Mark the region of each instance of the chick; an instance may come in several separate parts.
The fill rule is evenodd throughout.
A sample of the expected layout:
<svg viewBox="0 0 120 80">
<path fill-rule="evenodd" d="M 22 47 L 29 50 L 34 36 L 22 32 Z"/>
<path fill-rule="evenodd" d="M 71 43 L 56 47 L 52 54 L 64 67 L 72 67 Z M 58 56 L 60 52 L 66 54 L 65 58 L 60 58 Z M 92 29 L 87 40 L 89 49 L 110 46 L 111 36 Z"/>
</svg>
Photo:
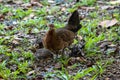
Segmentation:
<svg viewBox="0 0 120 80">
<path fill-rule="evenodd" d="M 39 61 L 40 59 L 44 59 L 53 58 L 53 52 L 50 51 L 50 50 L 43 48 L 36 50 L 35 55 L 35 59 Z"/>
</svg>

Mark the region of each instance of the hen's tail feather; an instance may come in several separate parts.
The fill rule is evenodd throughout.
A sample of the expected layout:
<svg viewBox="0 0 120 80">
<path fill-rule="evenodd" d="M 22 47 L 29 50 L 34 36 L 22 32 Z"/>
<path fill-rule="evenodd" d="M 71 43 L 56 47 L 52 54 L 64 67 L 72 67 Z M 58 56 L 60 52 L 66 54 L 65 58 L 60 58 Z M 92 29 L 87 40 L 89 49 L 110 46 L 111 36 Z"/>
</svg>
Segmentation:
<svg viewBox="0 0 120 80">
<path fill-rule="evenodd" d="M 76 32 L 83 26 L 80 24 L 80 20 L 78 11 L 76 10 L 75 10 L 70 17 L 67 24 L 65 28 L 75 33 Z"/>
<path fill-rule="evenodd" d="M 69 25 L 78 26 L 80 22 L 79 15 L 78 11 L 76 10 L 75 10 L 70 17 L 68 21 L 68 23 Z"/>
</svg>

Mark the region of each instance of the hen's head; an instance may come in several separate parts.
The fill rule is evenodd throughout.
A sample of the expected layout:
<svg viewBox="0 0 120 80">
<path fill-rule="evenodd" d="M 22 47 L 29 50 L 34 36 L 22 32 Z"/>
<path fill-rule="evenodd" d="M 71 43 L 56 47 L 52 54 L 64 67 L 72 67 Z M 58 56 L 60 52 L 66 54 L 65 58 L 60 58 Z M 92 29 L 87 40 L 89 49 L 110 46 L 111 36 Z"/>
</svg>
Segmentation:
<svg viewBox="0 0 120 80">
<path fill-rule="evenodd" d="M 49 37 L 54 35 L 55 33 L 54 24 L 48 24 L 47 27 L 48 25 L 49 29 L 48 33 Z"/>
<path fill-rule="evenodd" d="M 55 28 L 54 27 L 54 24 L 48 24 L 47 26 L 51 29 Z"/>
</svg>

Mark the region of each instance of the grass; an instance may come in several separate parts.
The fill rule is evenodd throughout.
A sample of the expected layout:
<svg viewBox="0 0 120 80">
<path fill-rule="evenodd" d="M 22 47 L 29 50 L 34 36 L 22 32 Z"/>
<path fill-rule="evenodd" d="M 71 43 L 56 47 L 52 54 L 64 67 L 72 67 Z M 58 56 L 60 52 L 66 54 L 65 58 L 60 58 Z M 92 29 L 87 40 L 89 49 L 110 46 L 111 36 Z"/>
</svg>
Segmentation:
<svg viewBox="0 0 120 80">
<path fill-rule="evenodd" d="M 88 80 L 94 80 L 99 76 L 97 75 L 102 75 L 107 67 L 108 65 L 112 64 L 113 60 L 114 59 L 109 59 L 111 60 L 105 60 L 104 63 L 106 64 L 103 64 L 103 60 L 101 61 L 96 62 L 96 65 L 94 65 L 91 67 L 81 70 L 80 70 L 74 75 L 70 75 L 66 68 L 62 67 L 62 70 L 61 71 L 57 70 L 54 72 L 50 72 L 46 74 L 48 75 L 44 76 L 47 78 L 45 79 L 50 79 L 51 76 L 51 78 L 58 77 L 59 79 L 66 80 L 77 80 L 83 78 L 84 76 L 91 75 L 92 77 Z M 79 64 L 75 65 L 76 67 L 73 68 L 76 68 L 77 66 Z"/>
<path fill-rule="evenodd" d="M 0 22 L 0 53 L 1 57 L 3 54 L 4 58 L 1 62 L 0 60 L 0 77 L 1 77 L 6 80 L 9 79 L 13 80 L 20 79 L 27 79 L 27 78 L 26 74 L 33 69 L 29 67 L 31 66 L 29 65 L 35 65 L 33 64 L 34 60 L 34 56 L 32 52 L 27 48 L 33 44 L 29 44 L 29 42 L 27 38 L 23 38 L 22 43 L 24 43 L 20 46 L 16 46 L 16 49 L 20 49 L 17 51 L 12 50 L 10 43 L 15 39 L 15 36 L 14 36 L 16 33 L 21 31 L 22 32 L 25 34 L 28 34 L 30 30 L 31 31 L 34 33 L 38 33 L 40 30 L 45 29 L 46 29 L 46 24 L 50 22 L 52 20 L 47 20 L 45 17 L 49 15 L 54 15 L 54 13 L 58 14 L 56 15 L 58 18 L 58 15 L 62 15 L 63 21 L 60 22 L 58 19 L 55 19 L 54 23 L 56 27 L 56 28 L 60 28 L 60 27 L 65 25 L 64 22 L 67 18 L 69 16 L 63 16 L 59 6 L 56 6 L 52 8 L 48 11 L 46 6 L 50 4 L 45 1 L 40 2 L 46 7 L 41 8 L 37 8 L 33 10 L 34 9 L 30 8 L 27 10 L 23 10 L 22 8 L 18 8 L 14 9 L 9 7 L 3 6 L 5 5 L 0 4 L 0 13 L 4 15 L 10 12 L 14 14 L 11 16 L 6 16 L 6 19 L 4 20 L 17 20 L 18 22 L 16 26 L 14 26 L 13 30 L 5 30 L 6 25 L 4 23 Z M 119 26 L 113 26 L 113 27 L 109 29 L 104 29 L 107 31 L 105 32 L 101 32 L 101 34 L 100 35 L 96 35 L 97 30 L 96 29 L 98 25 L 99 21 L 105 20 L 107 19 L 111 19 L 110 15 L 105 12 L 107 11 L 103 11 L 103 12 L 105 15 L 105 16 L 101 18 L 100 14 L 96 13 L 96 11 L 94 11 L 89 13 L 89 18 L 86 18 L 83 20 L 81 22 L 83 26 L 81 30 L 77 33 L 80 35 L 82 35 L 86 42 L 85 47 L 85 52 L 89 55 L 93 54 L 92 56 L 98 55 L 97 54 L 99 49 L 96 45 L 96 43 L 100 41 L 105 39 L 112 40 L 120 40 L 120 37 L 118 37 L 120 33 L 120 29 Z M 80 70 L 74 75 L 69 74 L 68 70 L 66 67 L 66 66 L 68 63 L 69 59 L 61 59 L 60 61 L 62 64 L 62 70 L 56 70 L 53 72 L 46 72 L 45 79 L 46 77 L 46 80 L 50 78 L 48 77 L 59 77 L 60 79 L 67 80 L 74 79 L 72 80 L 77 80 L 86 76 L 89 75 L 91 76 L 91 80 L 95 80 L 98 76 L 103 74 L 106 68 L 109 64 L 107 63 L 112 63 L 112 61 L 108 60 L 107 60 L 103 62 L 103 60 L 99 61 L 96 62 L 96 65 L 94 65 L 91 67 L 86 68 L 82 70 Z M 67 10 L 65 11 L 72 12 L 76 9 L 77 6 L 84 6 L 82 5 L 92 6 L 95 4 L 96 0 L 82 0 L 81 2 L 77 4 L 72 8 L 65 9 Z M 118 10 L 114 10 L 113 17 L 120 21 Z M 24 20 L 23 19 L 31 14 L 32 14 L 33 12 L 36 17 L 37 18 Z M 76 69 L 79 64 L 74 64 L 73 66 L 72 64 L 72 69 Z M 12 65 L 16 66 L 15 70 L 14 70 L 9 66 Z M 30 1 L 28 0 L 24 0 L 25 3 L 27 3 Z M 1 39 L 1 36 L 5 36 L 3 37 Z"/>
</svg>

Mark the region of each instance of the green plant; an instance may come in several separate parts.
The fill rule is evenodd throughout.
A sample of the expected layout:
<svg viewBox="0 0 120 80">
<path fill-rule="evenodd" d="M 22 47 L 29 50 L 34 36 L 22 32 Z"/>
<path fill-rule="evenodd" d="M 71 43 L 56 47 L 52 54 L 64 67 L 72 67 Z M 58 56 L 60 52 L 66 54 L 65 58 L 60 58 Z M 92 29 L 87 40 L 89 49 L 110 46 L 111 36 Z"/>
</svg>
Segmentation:
<svg viewBox="0 0 120 80">
<path fill-rule="evenodd" d="M 17 76 L 21 73 L 17 70 L 13 72 L 11 72 L 10 79 L 15 80 L 19 77 Z"/>
<path fill-rule="evenodd" d="M 102 75 L 105 71 L 108 65 L 112 64 L 114 60 L 112 59 L 107 59 L 109 60 L 104 60 L 98 61 L 95 63 L 97 64 L 92 67 L 94 70 L 94 74 L 90 80 L 95 80 L 97 77 Z"/>
<path fill-rule="evenodd" d="M 54 22 L 55 28 L 60 28 L 64 26 L 65 26 L 63 22 L 62 24 L 61 22 L 56 21 Z"/>
<path fill-rule="evenodd" d="M 76 8 L 80 6 L 91 6 L 95 4 L 96 0 L 81 0 L 81 1 L 77 3 L 72 7 L 75 8 Z"/>
<path fill-rule="evenodd" d="M 37 14 L 39 16 L 46 16 L 47 14 L 46 10 L 47 8 L 48 7 L 44 7 L 40 9 L 38 9 L 34 11 L 36 15 Z"/>
<path fill-rule="evenodd" d="M 40 2 L 42 3 L 41 4 L 44 6 L 48 6 L 49 4 L 48 0 L 44 0 Z"/>
<path fill-rule="evenodd" d="M 55 76 L 56 77 L 59 79 L 66 80 L 70 80 L 71 78 L 71 74 L 70 76 L 68 72 L 63 66 L 61 71 L 59 70 L 55 70 L 55 72 L 50 72 L 46 74 L 45 78 L 46 80 L 50 78 L 47 77 L 51 77 L 52 80 Z"/>
<path fill-rule="evenodd" d="M 81 71 L 78 71 L 74 77 L 74 80 L 77 80 L 87 75 L 92 71 L 95 70 L 91 67 L 86 69 L 85 69 Z"/>
<path fill-rule="evenodd" d="M 18 64 L 18 70 L 23 73 L 26 73 L 27 71 L 28 65 L 28 61 L 24 61 L 26 62 L 22 62 Z"/>
<path fill-rule="evenodd" d="M 92 12 L 89 14 L 91 18 L 95 18 L 98 17 L 98 13 L 96 12 Z"/>
<path fill-rule="evenodd" d="M 3 5 L 0 5 L 0 13 L 4 14 L 10 11 L 12 11 L 12 8 L 11 7 L 7 7 Z"/>
<path fill-rule="evenodd" d="M 10 69 L 7 68 L 6 65 L 7 64 L 6 61 L 4 61 L 0 63 L 0 77 L 2 77 L 4 79 L 8 79 L 10 75 L 11 72 Z"/>
<path fill-rule="evenodd" d="M 95 4 L 96 0 L 81 0 L 81 4 L 83 5 L 90 6 L 94 4 Z"/>
<path fill-rule="evenodd" d="M 48 14 L 53 14 L 57 12 L 58 11 L 60 11 L 60 7 L 56 6 L 55 6 L 50 10 L 49 9 Z"/>
<path fill-rule="evenodd" d="M 26 3 L 30 2 L 30 0 L 22 0 Z"/>
<path fill-rule="evenodd" d="M 30 52 L 24 52 L 22 56 L 27 59 L 30 59 L 32 62 L 33 58 L 34 58 L 32 53 Z"/>
<path fill-rule="evenodd" d="M 67 58 L 65 55 L 63 58 L 63 55 L 61 59 L 60 57 L 60 62 L 64 65 L 62 66 L 67 66 L 70 59 L 71 58 Z"/>
<path fill-rule="evenodd" d="M 90 37 L 92 38 L 88 37 L 90 38 L 85 38 L 86 41 L 85 48 L 88 52 L 89 51 L 91 50 L 91 52 L 94 48 L 95 50 L 96 44 L 96 43 L 102 40 L 104 40 L 105 37 L 104 34 L 102 34 L 97 37 Z M 97 48 L 96 47 L 96 49 L 97 49 Z"/>
<path fill-rule="evenodd" d="M 17 9 L 12 11 L 12 13 L 15 15 L 11 17 L 14 19 L 21 19 L 28 15 L 33 11 L 30 9 L 26 11 L 22 10 L 24 9 L 19 8 Z"/>
</svg>

